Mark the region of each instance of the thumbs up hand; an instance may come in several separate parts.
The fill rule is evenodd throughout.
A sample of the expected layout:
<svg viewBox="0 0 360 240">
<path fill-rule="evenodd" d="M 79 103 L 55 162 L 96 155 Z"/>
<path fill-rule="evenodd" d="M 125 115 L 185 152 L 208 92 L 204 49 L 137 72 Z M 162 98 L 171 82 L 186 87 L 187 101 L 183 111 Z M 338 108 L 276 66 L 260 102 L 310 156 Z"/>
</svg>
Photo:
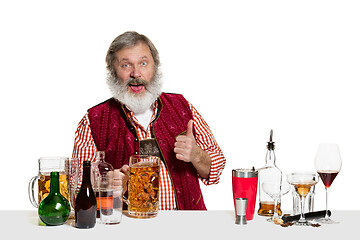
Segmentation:
<svg viewBox="0 0 360 240">
<path fill-rule="evenodd" d="M 193 120 L 189 120 L 188 124 L 187 125 L 187 129 L 186 136 L 191 137 L 193 137 L 193 128 L 194 122 Z"/>
<path fill-rule="evenodd" d="M 193 129 L 194 121 L 190 120 L 187 125 L 187 130 L 186 135 L 181 135 L 176 137 L 176 140 L 174 150 L 177 159 L 186 162 L 191 162 L 197 171 L 200 177 L 206 179 L 209 177 L 211 164 L 211 159 L 208 153 L 201 149 L 196 143 L 193 133 Z"/>
<path fill-rule="evenodd" d="M 187 130 L 186 135 L 181 135 L 176 137 L 176 139 L 174 151 L 176 154 L 176 158 L 183 161 L 188 162 L 192 162 L 197 159 L 197 156 L 199 153 L 200 148 L 197 145 L 195 139 L 193 135 L 193 127 L 194 121 L 190 120 L 187 125 Z"/>
</svg>

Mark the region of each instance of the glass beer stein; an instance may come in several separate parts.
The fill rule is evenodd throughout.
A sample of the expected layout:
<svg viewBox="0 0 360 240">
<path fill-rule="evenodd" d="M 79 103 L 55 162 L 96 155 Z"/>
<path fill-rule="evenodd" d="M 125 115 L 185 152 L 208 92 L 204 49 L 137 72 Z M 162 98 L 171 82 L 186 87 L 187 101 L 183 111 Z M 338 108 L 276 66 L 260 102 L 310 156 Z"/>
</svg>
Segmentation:
<svg viewBox="0 0 360 240">
<path fill-rule="evenodd" d="M 72 207 L 74 207 L 74 201 L 76 196 L 76 192 L 78 177 L 78 159 L 73 158 L 61 157 L 42 157 L 38 160 L 38 164 L 39 170 L 38 175 L 31 178 L 28 188 L 28 192 L 30 201 L 34 207 L 38 208 L 41 201 L 49 194 L 50 190 L 50 176 L 51 172 L 59 172 L 60 193 L 71 203 Z M 38 184 L 37 195 L 36 192 L 36 187 L 35 189 L 36 179 Z"/>
<path fill-rule="evenodd" d="M 129 161 L 130 173 L 130 177 L 128 183 L 128 199 L 124 198 L 124 202 L 128 204 L 128 213 L 130 217 L 141 218 L 149 218 L 157 216 L 159 204 L 159 195 L 160 173 L 160 161 L 159 157 L 146 155 L 132 155 Z"/>
</svg>

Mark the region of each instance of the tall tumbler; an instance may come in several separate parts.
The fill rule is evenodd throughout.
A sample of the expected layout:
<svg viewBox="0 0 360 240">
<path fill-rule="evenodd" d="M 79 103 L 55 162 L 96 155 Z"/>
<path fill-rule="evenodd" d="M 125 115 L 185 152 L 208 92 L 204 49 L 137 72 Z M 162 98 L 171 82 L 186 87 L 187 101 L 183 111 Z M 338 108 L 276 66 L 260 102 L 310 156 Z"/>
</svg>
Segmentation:
<svg viewBox="0 0 360 240">
<path fill-rule="evenodd" d="M 246 217 L 247 220 L 252 220 L 254 216 L 256 199 L 257 192 L 258 178 L 258 171 L 253 169 L 232 169 L 232 181 L 233 195 L 235 210 L 236 215 L 236 205 L 235 198 L 247 198 Z"/>
<path fill-rule="evenodd" d="M 106 176 L 102 176 L 99 182 L 99 202 L 100 222 L 104 224 L 116 224 L 120 223 L 122 216 L 122 202 L 123 186 L 121 178 L 116 178 L 111 170 Z"/>
<path fill-rule="evenodd" d="M 311 187 L 309 192 L 305 198 L 304 213 L 313 212 L 314 210 L 314 205 L 315 189 L 315 185 Z M 292 186 L 293 205 L 293 214 L 296 215 L 300 214 L 301 210 L 300 209 L 300 198 L 298 194 L 297 194 L 294 186 Z"/>
</svg>

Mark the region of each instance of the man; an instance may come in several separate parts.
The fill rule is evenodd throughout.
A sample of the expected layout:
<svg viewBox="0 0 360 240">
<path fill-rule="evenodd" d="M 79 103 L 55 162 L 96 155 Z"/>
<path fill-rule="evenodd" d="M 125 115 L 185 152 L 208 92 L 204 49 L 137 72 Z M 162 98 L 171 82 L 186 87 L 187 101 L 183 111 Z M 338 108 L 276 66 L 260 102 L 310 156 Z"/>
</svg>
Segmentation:
<svg viewBox="0 0 360 240">
<path fill-rule="evenodd" d="M 113 97 L 102 103 L 89 109 L 79 124 L 76 132 L 73 156 L 79 158 L 81 162 L 86 159 L 94 160 L 96 151 L 106 151 L 106 161 L 110 163 L 123 174 L 128 175 L 129 171 L 128 163 L 130 155 L 139 154 L 155 154 L 161 158 L 160 175 L 159 210 L 206 210 L 199 183 L 199 179 L 207 185 L 218 183 L 226 161 L 207 124 L 197 111 L 182 95 L 161 93 L 162 80 L 159 68 L 160 62 L 158 52 L 153 44 L 146 36 L 133 32 L 125 32 L 117 37 L 111 44 L 107 53 L 106 60 L 108 74 L 107 81 Z"/>
</svg>

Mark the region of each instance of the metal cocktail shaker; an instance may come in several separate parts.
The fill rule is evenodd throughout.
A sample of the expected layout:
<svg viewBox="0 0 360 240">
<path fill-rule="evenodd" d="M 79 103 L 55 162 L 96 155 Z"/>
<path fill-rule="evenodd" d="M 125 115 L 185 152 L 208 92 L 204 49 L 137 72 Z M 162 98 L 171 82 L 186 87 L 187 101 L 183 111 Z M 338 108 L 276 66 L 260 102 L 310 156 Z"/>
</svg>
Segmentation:
<svg viewBox="0 0 360 240">
<path fill-rule="evenodd" d="M 237 213 L 236 198 L 240 198 L 247 199 L 246 216 L 246 220 L 252 220 L 254 216 L 255 207 L 257 191 L 258 179 L 258 171 L 254 169 L 232 169 L 232 182 L 233 194 L 235 210 L 235 214 Z"/>
</svg>

